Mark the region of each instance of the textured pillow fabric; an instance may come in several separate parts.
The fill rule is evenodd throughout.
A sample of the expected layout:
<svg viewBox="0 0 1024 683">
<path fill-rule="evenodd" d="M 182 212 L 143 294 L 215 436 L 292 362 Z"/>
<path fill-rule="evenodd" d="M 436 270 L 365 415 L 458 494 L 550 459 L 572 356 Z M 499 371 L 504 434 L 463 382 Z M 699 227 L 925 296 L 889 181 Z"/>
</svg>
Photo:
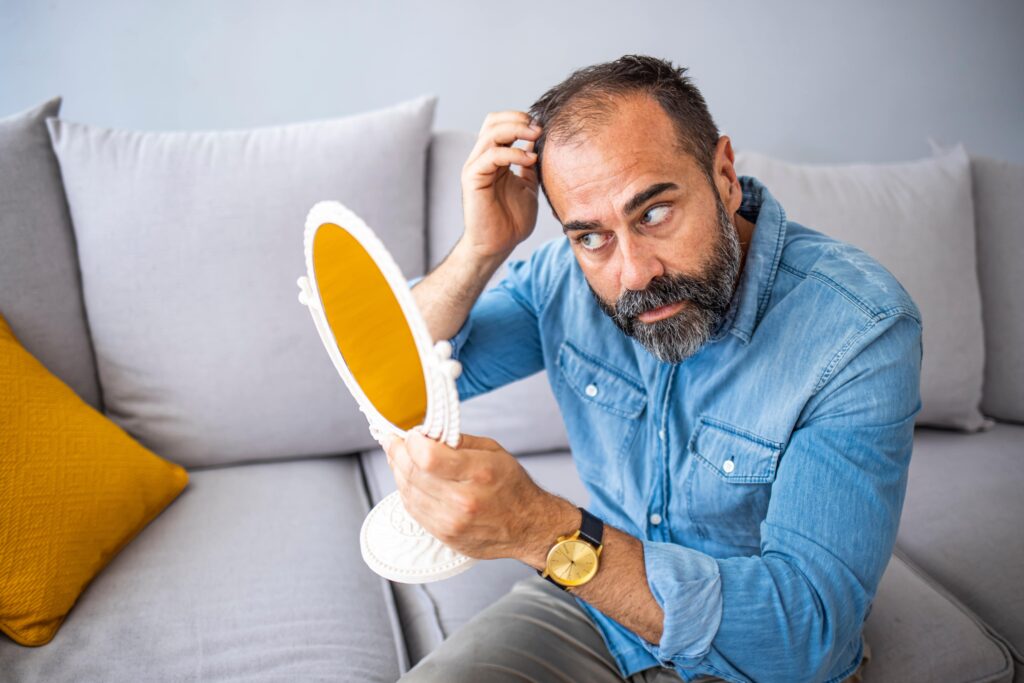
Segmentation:
<svg viewBox="0 0 1024 683">
<path fill-rule="evenodd" d="M 985 331 L 985 378 L 982 408 L 985 414 L 999 419 L 1024 423 L 1024 304 L 1020 301 L 1024 288 L 1024 171 L 1024 166 L 982 157 L 972 157 L 972 173 L 978 236 L 978 270 L 982 294 Z"/>
<path fill-rule="evenodd" d="M 148 452 L 107 419 L 86 404 L 21 346 L 5 320 L 0 316 L 0 629 L 19 644 L 33 646 L 49 643 L 85 587 L 122 548 L 179 495 L 189 477 L 183 469 Z"/>
<path fill-rule="evenodd" d="M 790 164 L 747 151 L 736 155 L 737 172 L 758 177 L 781 202 L 789 219 L 854 245 L 871 254 L 898 278 L 918 305 L 923 320 L 922 407 L 916 423 L 974 431 L 988 424 L 979 409 L 984 367 L 984 343 L 979 286 L 976 269 L 975 230 L 969 157 L 961 147 L 933 158 L 903 163 L 824 166 Z"/>
<path fill-rule="evenodd" d="M 128 133 L 51 119 L 50 133 L 61 166 L 79 250 L 84 293 L 107 414 L 149 448 L 187 466 L 355 451 L 375 446 L 365 421 L 323 348 L 307 309 L 298 303 L 296 279 L 305 273 L 303 234 L 306 213 L 319 200 L 339 200 L 373 227 L 408 276 L 422 273 L 424 262 L 425 169 L 435 98 L 425 97 L 390 108 L 346 118 L 242 131 L 178 133 Z"/>
<path fill-rule="evenodd" d="M 45 119 L 58 115 L 61 99 L 55 98 L 31 110 L 0 120 L 0 310 L 27 349 L 92 407 L 100 407 L 100 397 L 95 365 L 83 308 L 74 238 L 57 160 L 51 147 Z"/>
</svg>

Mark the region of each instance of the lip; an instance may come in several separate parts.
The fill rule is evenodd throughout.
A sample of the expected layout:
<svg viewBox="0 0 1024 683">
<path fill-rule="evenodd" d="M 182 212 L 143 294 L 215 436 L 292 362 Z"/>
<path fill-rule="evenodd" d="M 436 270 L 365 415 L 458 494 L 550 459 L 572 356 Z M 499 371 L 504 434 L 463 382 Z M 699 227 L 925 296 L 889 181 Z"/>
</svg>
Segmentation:
<svg viewBox="0 0 1024 683">
<path fill-rule="evenodd" d="M 645 323 L 652 323 L 672 316 L 679 312 L 685 305 L 685 301 L 680 301 L 647 311 L 638 315 L 637 319 Z"/>
</svg>

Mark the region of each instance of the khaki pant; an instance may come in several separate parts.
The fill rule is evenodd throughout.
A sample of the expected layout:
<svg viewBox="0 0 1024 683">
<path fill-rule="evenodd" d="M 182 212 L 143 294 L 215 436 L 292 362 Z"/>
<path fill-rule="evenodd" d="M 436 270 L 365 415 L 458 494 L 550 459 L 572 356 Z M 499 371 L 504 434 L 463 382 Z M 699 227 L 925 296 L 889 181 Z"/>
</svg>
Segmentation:
<svg viewBox="0 0 1024 683">
<path fill-rule="evenodd" d="M 510 592 L 454 633 L 400 680 L 405 683 L 511 682 L 558 683 L 623 683 L 617 667 L 600 634 L 587 615 L 571 596 L 538 577 L 530 577 L 517 583 Z M 635 674 L 627 679 L 628 683 L 678 683 L 682 678 L 672 669 L 656 667 Z M 865 642 L 865 654 L 860 666 L 845 683 L 858 683 L 871 654 Z M 722 680 L 717 678 L 701 678 L 706 683 Z"/>
</svg>

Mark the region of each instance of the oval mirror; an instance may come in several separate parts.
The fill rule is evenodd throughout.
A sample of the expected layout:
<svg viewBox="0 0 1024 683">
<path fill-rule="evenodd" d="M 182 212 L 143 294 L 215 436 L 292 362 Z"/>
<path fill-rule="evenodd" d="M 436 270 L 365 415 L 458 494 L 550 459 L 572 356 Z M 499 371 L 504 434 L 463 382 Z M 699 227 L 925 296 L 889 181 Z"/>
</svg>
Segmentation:
<svg viewBox="0 0 1024 683">
<path fill-rule="evenodd" d="M 307 215 L 304 239 L 307 275 L 299 279 L 300 301 L 308 307 L 329 357 L 366 417 L 373 437 L 381 444 L 387 434 L 402 438 L 413 428 L 454 448 L 460 443 L 458 398 L 454 383 L 461 366 L 450 358 L 451 346 L 446 340 L 433 345 L 405 277 L 378 237 L 359 217 L 338 202 L 319 202 Z M 364 559 L 375 572 L 394 581 L 413 583 L 436 580 L 460 573 L 475 562 L 440 543 L 410 517 L 396 491 L 382 500 L 367 516 L 361 532 L 361 547 Z"/>
</svg>

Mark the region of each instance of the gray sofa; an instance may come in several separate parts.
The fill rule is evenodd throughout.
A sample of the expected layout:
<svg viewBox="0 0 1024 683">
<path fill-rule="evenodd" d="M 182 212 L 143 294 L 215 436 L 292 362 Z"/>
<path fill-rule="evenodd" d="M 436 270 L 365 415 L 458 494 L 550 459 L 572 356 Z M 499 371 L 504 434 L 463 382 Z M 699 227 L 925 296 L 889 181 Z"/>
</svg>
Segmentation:
<svg viewBox="0 0 1024 683">
<path fill-rule="evenodd" d="M 87 588 L 52 643 L 29 649 L 0 637 L 0 681 L 275 680 L 392 681 L 531 570 L 513 561 L 483 562 L 461 576 L 430 585 L 397 585 L 378 578 L 365 567 L 359 555 L 358 530 L 368 508 L 394 487 L 382 454 L 354 436 L 352 448 L 338 447 L 331 453 L 297 450 L 190 465 L 187 490 L 114 559 Z M 1024 425 L 998 420 L 990 428 L 974 433 L 918 427 L 899 541 L 865 627 L 872 654 L 867 681 L 1024 681 Z M 85 397 L 90 378 L 98 378 L 91 402 L 100 407 L 113 390 L 104 385 L 105 344 L 98 336 L 103 307 L 87 293 L 80 327 L 58 322 L 75 316 L 67 311 L 95 282 L 97 269 L 123 267 L 124 252 L 95 250 L 76 213 L 82 187 L 61 157 L 76 235 L 3 223 L 0 242 L 0 308 L 28 348 Z M 1019 299 L 1024 241 L 1024 168 L 977 159 L 974 173 L 980 282 L 989 362 L 983 406 L 988 414 L 1021 418 L 1020 394 L 990 398 L 989 384 L 1024 383 L 1024 368 L 1014 350 L 1024 348 L 1024 308 Z M 494 437 L 514 453 L 542 486 L 584 505 L 587 497 L 572 464 L 557 410 L 542 373 L 463 404 L 465 431 Z M 415 238 L 426 253 L 418 265 L 406 266 L 410 277 L 441 260 L 460 233 L 459 172 L 475 136 L 454 131 L 431 135 L 426 167 L 426 207 Z M 36 143 L 18 147 L 0 137 L 7 159 L 0 158 L 0 173 L 12 176 L 29 156 L 53 153 Z M 560 232 L 544 210 L 535 235 L 519 249 L 518 256 Z M 10 183 L 0 190 L 0 210 L 6 211 L 32 188 Z M 366 427 L 352 406 L 347 406 L 345 431 L 362 434 Z M 188 320 L 190 311 L 170 304 L 153 314 Z M 229 258 L 217 243 L 195 254 L 213 260 Z M 302 214 L 287 226 L 300 253 Z M 314 338 L 312 321 L 297 323 L 295 334 Z M 57 226 L 67 209 L 59 202 L 48 207 Z M 146 430 L 107 406 L 107 411 L 130 429 Z M 257 375 L 263 367 L 241 364 L 230 371 Z M 23 285 L 42 271 L 46 288 Z M 317 368 L 327 376 L 332 372 L 325 354 Z M 30 121 L 37 127 L 53 106 Z M 1017 359 L 1000 368 L 992 359 Z M 254 423 L 273 418 L 253 414 Z"/>
</svg>

